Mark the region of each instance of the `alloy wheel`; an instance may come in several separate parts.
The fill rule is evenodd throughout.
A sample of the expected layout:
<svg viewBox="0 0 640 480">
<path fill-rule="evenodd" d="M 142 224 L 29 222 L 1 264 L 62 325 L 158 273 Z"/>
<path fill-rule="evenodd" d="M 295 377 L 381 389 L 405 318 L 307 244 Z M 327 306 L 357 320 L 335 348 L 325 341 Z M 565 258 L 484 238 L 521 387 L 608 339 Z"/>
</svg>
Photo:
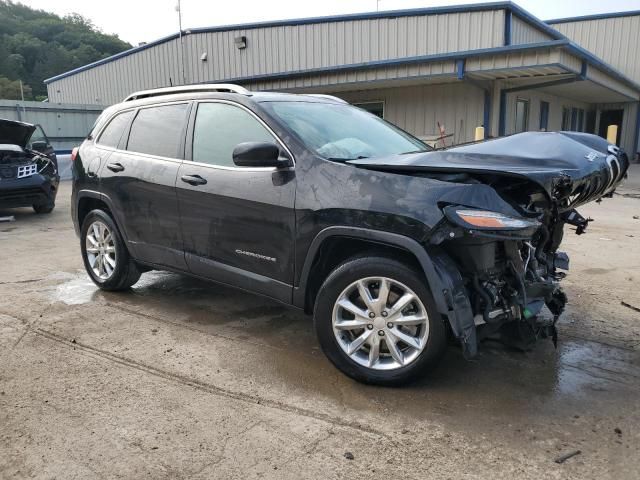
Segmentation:
<svg viewBox="0 0 640 480">
<path fill-rule="evenodd" d="M 353 282 L 340 294 L 333 308 L 332 323 L 335 338 L 342 349 L 352 360 L 361 365 L 376 370 L 391 370 L 404 367 L 416 360 L 425 347 L 429 336 L 429 322 L 426 308 L 420 299 L 410 288 L 398 281 L 385 277 L 368 277 Z"/>
<path fill-rule="evenodd" d="M 115 270 L 117 261 L 115 243 L 112 232 L 102 221 L 95 221 L 88 228 L 85 241 L 86 253 L 88 262 L 95 276 L 102 280 L 108 280 L 113 274 Z"/>
</svg>

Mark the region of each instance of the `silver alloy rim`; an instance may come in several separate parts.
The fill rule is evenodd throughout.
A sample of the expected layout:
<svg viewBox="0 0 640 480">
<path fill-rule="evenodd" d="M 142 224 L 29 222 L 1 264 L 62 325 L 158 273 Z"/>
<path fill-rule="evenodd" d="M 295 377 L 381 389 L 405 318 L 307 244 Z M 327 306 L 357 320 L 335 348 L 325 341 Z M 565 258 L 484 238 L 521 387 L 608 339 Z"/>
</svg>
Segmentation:
<svg viewBox="0 0 640 480">
<path fill-rule="evenodd" d="M 429 336 L 429 325 L 427 311 L 419 297 L 405 285 L 395 280 L 385 277 L 367 277 L 352 283 L 340 294 L 334 306 L 332 317 L 332 324 L 335 337 L 342 350 L 355 362 L 365 367 L 377 370 L 392 370 L 406 366 L 416 360 L 425 347 Z"/>
<path fill-rule="evenodd" d="M 112 276 L 115 269 L 117 260 L 114 239 L 112 233 L 106 225 L 100 221 L 95 221 L 88 228 L 85 241 L 87 260 L 95 276 L 102 280 L 107 280 Z"/>
</svg>

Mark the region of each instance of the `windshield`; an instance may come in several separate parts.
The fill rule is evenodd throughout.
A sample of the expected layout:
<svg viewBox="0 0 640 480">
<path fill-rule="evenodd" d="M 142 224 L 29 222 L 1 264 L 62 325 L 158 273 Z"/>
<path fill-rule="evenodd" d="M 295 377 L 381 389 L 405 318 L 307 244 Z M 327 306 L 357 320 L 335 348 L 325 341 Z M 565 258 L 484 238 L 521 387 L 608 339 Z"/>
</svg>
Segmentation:
<svg viewBox="0 0 640 480">
<path fill-rule="evenodd" d="M 263 107 L 287 126 L 301 139 L 305 146 L 326 159 L 341 161 L 408 153 L 431 150 L 428 146 L 405 132 L 374 115 L 359 108 L 342 104 L 301 102 L 263 102 Z"/>
</svg>

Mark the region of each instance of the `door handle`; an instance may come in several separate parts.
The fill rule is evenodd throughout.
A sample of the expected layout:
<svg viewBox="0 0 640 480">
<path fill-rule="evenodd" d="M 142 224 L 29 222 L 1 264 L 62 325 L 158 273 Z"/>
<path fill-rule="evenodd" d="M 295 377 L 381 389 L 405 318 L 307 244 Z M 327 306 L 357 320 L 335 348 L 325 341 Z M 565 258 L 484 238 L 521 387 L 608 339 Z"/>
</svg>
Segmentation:
<svg viewBox="0 0 640 480">
<path fill-rule="evenodd" d="M 111 164 L 107 164 L 107 168 L 112 171 L 115 172 L 120 172 L 125 170 L 124 166 L 119 163 L 109 163 Z"/>
<path fill-rule="evenodd" d="M 207 180 L 198 175 L 183 175 L 181 178 L 182 181 L 189 184 L 194 186 L 203 185 L 207 184 Z"/>
</svg>

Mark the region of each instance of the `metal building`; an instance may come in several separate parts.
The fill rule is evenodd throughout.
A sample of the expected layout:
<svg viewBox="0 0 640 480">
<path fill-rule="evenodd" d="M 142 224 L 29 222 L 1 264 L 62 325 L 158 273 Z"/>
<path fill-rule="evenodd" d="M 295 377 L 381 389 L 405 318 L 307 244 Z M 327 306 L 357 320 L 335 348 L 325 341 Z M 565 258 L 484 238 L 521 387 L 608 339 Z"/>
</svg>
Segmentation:
<svg viewBox="0 0 640 480">
<path fill-rule="evenodd" d="M 122 100 L 129 92 L 163 86 L 215 82 L 239 83 L 250 89 L 334 94 L 380 115 L 423 139 L 434 140 L 445 134 L 446 145 L 474 140 L 474 128 L 482 124 L 488 137 L 528 130 L 571 130 L 597 132 L 611 118 L 610 110 L 622 111 L 619 143 L 629 151 L 637 151 L 640 80 L 598 56 L 579 38 L 575 42 L 511 2 L 495 3 L 359 14 L 187 30 L 46 80 L 50 102 L 108 105 Z M 609 43 L 608 36 L 599 41 Z"/>
</svg>

